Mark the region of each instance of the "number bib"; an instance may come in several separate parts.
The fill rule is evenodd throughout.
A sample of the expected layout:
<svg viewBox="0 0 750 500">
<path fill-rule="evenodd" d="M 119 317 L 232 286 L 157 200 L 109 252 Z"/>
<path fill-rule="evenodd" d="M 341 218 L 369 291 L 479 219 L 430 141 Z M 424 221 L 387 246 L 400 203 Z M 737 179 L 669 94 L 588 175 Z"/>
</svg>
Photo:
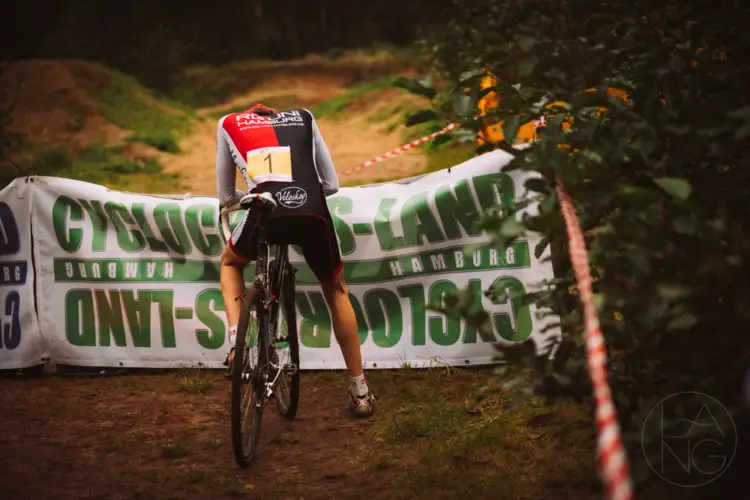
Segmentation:
<svg viewBox="0 0 750 500">
<path fill-rule="evenodd" d="M 247 170 L 246 175 L 252 182 L 256 184 L 269 181 L 282 182 L 293 182 L 292 170 L 291 152 L 289 146 L 280 146 L 278 147 L 266 147 L 253 150 L 248 152 L 246 157 L 247 165 Z"/>
</svg>

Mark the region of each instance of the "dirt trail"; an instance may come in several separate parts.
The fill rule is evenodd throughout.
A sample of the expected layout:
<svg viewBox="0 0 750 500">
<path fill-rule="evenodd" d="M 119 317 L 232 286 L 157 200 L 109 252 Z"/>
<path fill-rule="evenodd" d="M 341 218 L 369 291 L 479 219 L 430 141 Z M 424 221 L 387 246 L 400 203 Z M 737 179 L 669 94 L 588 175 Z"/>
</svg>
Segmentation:
<svg viewBox="0 0 750 500">
<path fill-rule="evenodd" d="M 206 121 L 198 123 L 193 133 L 182 141 L 181 146 L 184 152 L 179 155 L 159 155 L 166 171 L 180 174 L 182 178 L 182 191 L 193 194 L 214 196 L 216 192 L 215 168 L 216 130 L 218 120 L 210 115 L 229 108 L 241 109 L 255 100 L 297 101 L 295 105 L 310 108 L 343 92 L 345 88 L 334 80 L 317 78 L 304 80 L 292 79 L 270 87 L 260 87 L 224 105 L 201 109 L 199 113 Z M 393 100 L 409 98 L 396 89 L 377 92 L 374 100 L 368 100 L 367 105 L 355 104 L 335 118 L 324 117 L 316 119 L 338 171 L 344 172 L 401 145 L 403 141 L 403 127 L 399 126 L 388 132 L 386 123 L 376 123 L 372 117 L 384 108 L 393 105 Z M 365 169 L 351 176 L 341 177 L 342 184 L 353 182 L 360 183 L 415 175 L 425 168 L 426 160 L 419 150 L 412 152 Z"/>
</svg>

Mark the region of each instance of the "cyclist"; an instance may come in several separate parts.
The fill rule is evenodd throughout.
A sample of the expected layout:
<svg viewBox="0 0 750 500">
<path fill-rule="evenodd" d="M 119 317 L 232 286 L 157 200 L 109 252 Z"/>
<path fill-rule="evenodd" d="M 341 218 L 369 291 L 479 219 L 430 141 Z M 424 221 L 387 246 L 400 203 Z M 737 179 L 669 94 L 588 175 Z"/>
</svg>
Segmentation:
<svg viewBox="0 0 750 500">
<path fill-rule="evenodd" d="M 219 120 L 217 135 L 217 182 L 220 205 L 224 207 L 235 205 L 245 193 L 235 188 L 237 169 L 241 172 L 251 192 L 268 192 L 274 195 L 278 205 L 268 218 L 269 243 L 295 244 L 301 247 L 305 260 L 317 277 L 331 311 L 334 332 L 341 349 L 350 379 L 350 409 L 356 417 L 370 417 L 375 411 L 375 402 L 364 376 L 356 318 L 342 273 L 343 264 L 337 237 L 325 198 L 339 191 L 339 183 L 332 159 L 311 112 L 305 109 L 278 111 L 257 103 L 245 111 L 226 115 Z M 244 292 L 244 267 L 256 258 L 257 214 L 249 210 L 242 221 L 235 229 L 222 255 L 220 279 L 229 330 L 230 349 L 225 362 L 230 373 L 241 305 L 236 299 Z"/>
</svg>

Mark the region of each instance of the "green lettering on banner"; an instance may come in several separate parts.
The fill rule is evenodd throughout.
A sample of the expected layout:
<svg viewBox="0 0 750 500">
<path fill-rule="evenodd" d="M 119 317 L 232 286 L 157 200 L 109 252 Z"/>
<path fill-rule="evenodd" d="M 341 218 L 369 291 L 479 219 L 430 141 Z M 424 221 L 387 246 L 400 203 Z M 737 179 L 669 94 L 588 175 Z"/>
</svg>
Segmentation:
<svg viewBox="0 0 750 500">
<path fill-rule="evenodd" d="M 515 205 L 515 186 L 513 180 L 508 174 L 502 173 L 493 173 L 475 177 L 471 180 L 479 202 L 482 209 L 486 211 L 499 204 L 502 207 L 511 207 Z"/>
<path fill-rule="evenodd" d="M 310 348 L 327 348 L 331 346 L 331 340 L 332 326 L 330 313 L 322 293 L 318 292 L 296 292 L 296 303 L 302 318 L 299 335 L 301 344 Z"/>
<path fill-rule="evenodd" d="M 186 233 L 185 227 L 183 223 L 179 204 L 175 203 L 161 203 L 154 207 L 154 219 L 159 229 L 164 240 L 171 250 L 179 254 L 184 255 L 189 253 L 191 248 L 190 241 Z"/>
<path fill-rule="evenodd" d="M 481 279 L 471 279 L 468 286 L 473 301 L 469 308 L 470 314 L 475 314 L 482 313 L 484 310 L 482 302 L 483 292 Z M 472 325 L 467 321 L 465 324 L 463 336 L 463 343 L 468 344 L 473 344 L 477 342 L 478 331 L 476 327 Z M 497 339 L 494 338 L 494 333 L 490 332 L 493 337 L 493 341 Z"/>
<path fill-rule="evenodd" d="M 366 340 L 369 333 L 369 330 L 366 318 L 362 309 L 362 307 L 357 299 L 353 294 L 349 293 L 349 298 L 353 308 L 358 327 L 359 342 L 361 346 Z"/>
<path fill-rule="evenodd" d="M 468 181 L 464 179 L 455 184 L 455 196 L 449 185 L 439 187 L 436 191 L 435 198 L 435 202 L 447 239 L 460 239 L 462 235 L 459 225 L 470 236 L 479 236 L 482 232 L 474 227 L 479 218 L 475 203 L 472 197 L 469 186 Z"/>
<path fill-rule="evenodd" d="M 426 317 L 425 319 L 426 303 L 424 293 L 424 287 L 420 284 L 410 284 L 412 285 L 401 286 L 397 288 L 399 295 L 403 298 L 409 299 L 411 307 L 412 327 L 412 345 L 417 346 L 422 346 L 426 344 Z"/>
<path fill-rule="evenodd" d="M 390 221 L 390 213 L 397 200 L 385 198 L 381 200 L 374 222 L 375 231 L 381 250 L 392 250 L 406 247 L 403 236 L 394 236 L 392 227 Z"/>
<path fill-rule="evenodd" d="M 122 203 L 114 202 L 107 202 L 104 207 L 115 228 L 118 244 L 123 251 L 133 253 L 141 251 L 145 246 L 145 238 L 137 229 L 129 229 L 125 227 L 126 223 L 131 225 L 135 224 L 135 221 L 127 209 Z"/>
<path fill-rule="evenodd" d="M 151 301 L 157 303 L 159 312 L 162 337 L 162 345 L 166 348 L 172 348 L 176 347 L 176 338 L 174 320 L 174 292 L 171 290 L 150 290 L 151 297 Z"/>
<path fill-rule="evenodd" d="M 355 251 L 356 243 L 354 235 L 351 229 L 345 221 L 339 217 L 339 214 L 348 214 L 352 212 L 353 208 L 353 200 L 347 197 L 340 196 L 333 198 L 329 198 L 327 202 L 332 218 L 336 232 L 338 236 L 342 255 L 348 255 Z"/>
<path fill-rule="evenodd" d="M 71 290 L 66 294 L 65 307 L 65 324 L 66 338 L 71 345 L 82 347 L 92 347 L 96 345 L 96 319 L 94 311 L 94 304 L 92 294 L 90 290 Z"/>
<path fill-rule="evenodd" d="M 529 304 L 524 304 L 523 296 L 519 295 L 511 298 L 510 305 L 513 320 L 508 313 L 496 313 L 492 315 L 495 327 L 501 336 L 505 339 L 511 341 L 524 341 L 532 334 L 532 320 L 530 308 Z M 495 280 L 490 288 L 500 291 L 505 291 L 509 294 L 526 294 L 524 284 L 517 279 L 512 277 L 502 277 Z M 507 299 L 498 303 L 503 304 L 507 304 Z"/>
<path fill-rule="evenodd" d="M 440 275 L 456 272 L 472 272 L 490 270 L 527 268 L 531 265 L 529 246 L 527 241 L 514 241 L 505 252 L 501 252 L 487 244 L 487 246 L 478 248 L 470 256 L 464 256 L 464 246 L 455 246 L 438 250 L 417 252 L 393 257 L 357 261 L 353 260 L 346 260 L 343 271 L 346 282 L 350 284 L 369 284 L 387 282 L 400 278 Z M 294 264 L 298 271 L 296 278 L 298 284 L 318 284 L 317 278 L 305 263 L 295 262 Z"/>
<path fill-rule="evenodd" d="M 71 253 L 78 251 L 82 243 L 83 235 L 83 230 L 79 228 L 67 229 L 68 216 L 70 221 L 84 221 L 84 213 L 82 207 L 76 201 L 69 197 L 65 196 L 59 196 L 53 205 L 52 216 L 53 228 L 60 247 L 65 251 Z"/>
<path fill-rule="evenodd" d="M 405 246 L 421 246 L 423 243 L 423 235 L 429 243 L 437 243 L 445 241 L 445 237 L 442 232 L 428 204 L 426 191 L 412 196 L 406 202 L 401 213 L 401 218 L 404 235 Z"/>
<path fill-rule="evenodd" d="M 219 271 L 220 263 L 204 260 L 187 260 L 177 261 L 169 259 L 55 259 L 53 264 L 54 273 L 56 282 L 78 282 L 82 281 L 117 282 L 219 282 Z M 255 272 L 251 265 L 247 267 L 246 273 Z"/>
<path fill-rule="evenodd" d="M 489 246 L 478 248 L 469 256 L 464 255 L 464 247 L 458 246 L 430 251 L 417 252 L 384 259 L 380 258 L 360 261 L 348 260 L 344 267 L 344 277 L 349 284 L 367 284 L 392 281 L 393 279 L 447 274 L 455 272 L 470 272 L 490 270 L 526 268 L 530 266 L 530 253 L 527 241 L 515 241 L 503 253 Z M 215 282 L 219 280 L 220 262 L 209 260 L 143 259 L 54 259 L 53 264 L 55 282 L 160 282 Z M 294 265 L 298 270 L 296 277 L 298 284 L 318 284 L 318 280 L 307 264 L 295 261 Z M 253 268 L 249 265 L 246 269 L 246 278 L 252 279 Z"/>
<path fill-rule="evenodd" d="M 207 289 L 200 292 L 196 298 L 195 303 L 195 308 L 197 319 L 208 328 L 195 330 L 197 342 L 206 349 L 219 349 L 224 345 L 225 341 L 226 330 L 224 320 L 215 311 L 225 311 L 223 299 L 219 289 Z"/>
<path fill-rule="evenodd" d="M 450 346 L 454 344 L 459 340 L 460 334 L 460 319 L 440 314 L 442 315 L 430 315 L 428 322 L 428 327 L 431 340 L 436 344 L 442 346 Z M 445 280 L 441 280 L 434 283 L 430 288 L 428 293 L 430 306 L 435 308 L 444 307 L 444 299 L 447 294 L 451 294 L 457 292 L 458 288 L 453 282 Z"/>
<path fill-rule="evenodd" d="M 105 250 L 106 240 L 106 235 L 108 223 L 104 211 L 100 202 L 96 200 L 88 201 L 84 199 L 79 199 L 78 201 L 83 207 L 90 217 L 93 231 L 92 242 L 92 251 L 101 251 Z"/>
<path fill-rule="evenodd" d="M 245 217 L 246 213 L 245 211 L 234 211 L 229 213 L 229 222 L 230 230 L 233 231 Z"/>
<path fill-rule="evenodd" d="M 373 341 L 378 347 L 387 348 L 393 347 L 400 341 L 403 331 L 403 318 L 401 304 L 396 294 L 389 290 L 385 289 L 374 289 L 365 293 L 364 299 L 365 309 L 370 320 Z"/>
<path fill-rule="evenodd" d="M 127 345 L 126 340 L 119 292 L 111 290 L 108 298 L 106 290 L 95 290 L 94 295 L 98 313 L 99 327 L 99 345 L 104 346 L 110 346 L 113 339 L 116 346 L 123 347 Z"/>
<path fill-rule="evenodd" d="M 134 347 L 143 348 L 151 348 L 151 292 L 147 290 L 141 290 L 137 291 L 129 290 L 123 290 L 121 293 L 126 316 Z"/>
<path fill-rule="evenodd" d="M 198 251 L 207 256 L 218 256 L 222 251 L 222 244 L 220 236 L 215 233 L 209 233 L 204 235 L 202 228 L 216 228 L 215 206 L 208 204 L 201 204 L 199 205 L 192 205 L 187 208 L 185 214 L 185 223 L 191 238 Z"/>
<path fill-rule="evenodd" d="M 168 250 L 167 245 L 156 237 L 149 224 L 145 212 L 145 204 L 141 203 L 132 205 L 132 212 L 138 226 L 145 236 L 147 242 L 151 251 L 158 252 L 162 252 L 166 253 Z"/>
</svg>

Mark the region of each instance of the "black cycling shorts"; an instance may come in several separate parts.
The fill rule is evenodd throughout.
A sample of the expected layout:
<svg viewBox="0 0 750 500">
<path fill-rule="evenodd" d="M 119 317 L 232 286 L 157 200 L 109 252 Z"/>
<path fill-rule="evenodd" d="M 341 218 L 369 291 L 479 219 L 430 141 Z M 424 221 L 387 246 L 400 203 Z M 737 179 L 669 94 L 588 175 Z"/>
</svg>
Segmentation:
<svg viewBox="0 0 750 500">
<path fill-rule="evenodd" d="M 320 214 L 300 214 L 275 216 L 267 221 L 269 244 L 277 244 L 296 245 L 301 247 L 305 260 L 320 281 L 330 280 L 338 275 L 343 267 L 343 263 L 337 237 L 330 213 L 327 209 Z M 255 210 L 248 210 L 242 221 L 235 229 L 228 244 L 239 256 L 254 262 L 257 258 L 257 239 L 259 232 L 259 216 Z"/>
</svg>

